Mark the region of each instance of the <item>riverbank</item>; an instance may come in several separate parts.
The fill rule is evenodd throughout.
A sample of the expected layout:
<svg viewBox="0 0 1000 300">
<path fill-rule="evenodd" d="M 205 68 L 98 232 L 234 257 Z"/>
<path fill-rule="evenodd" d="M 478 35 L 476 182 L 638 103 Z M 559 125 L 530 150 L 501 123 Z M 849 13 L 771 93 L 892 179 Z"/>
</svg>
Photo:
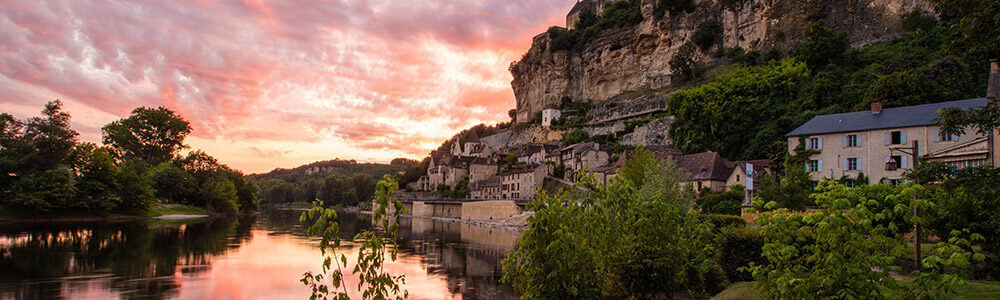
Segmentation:
<svg viewBox="0 0 1000 300">
<path fill-rule="evenodd" d="M 528 226 L 528 218 L 535 214 L 532 212 L 525 212 L 520 215 L 493 221 L 480 221 L 474 220 L 427 216 L 423 216 L 403 215 L 403 217 L 426 219 L 444 222 L 465 224 L 489 228 L 501 229 L 509 231 L 524 231 Z M 348 212 L 362 213 L 360 214 L 372 215 L 373 211 L 363 210 L 359 210 L 355 207 L 353 212 L 348 210 Z"/>
<path fill-rule="evenodd" d="M 42 223 L 65 222 L 83 222 L 106 221 L 125 221 L 151 219 L 166 219 L 170 220 L 215 217 L 222 215 L 209 212 L 202 208 L 192 206 L 176 204 L 161 204 L 149 210 L 135 213 L 64 213 L 66 212 L 47 215 L 35 214 L 21 214 L 9 211 L 0 213 L 0 224 L 5 223 Z"/>
</svg>

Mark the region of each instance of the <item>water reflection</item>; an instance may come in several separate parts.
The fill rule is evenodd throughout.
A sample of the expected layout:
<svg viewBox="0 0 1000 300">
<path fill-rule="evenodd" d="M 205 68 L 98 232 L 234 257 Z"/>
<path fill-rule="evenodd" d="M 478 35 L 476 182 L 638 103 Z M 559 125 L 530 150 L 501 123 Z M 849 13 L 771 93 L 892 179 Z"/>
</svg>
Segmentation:
<svg viewBox="0 0 1000 300">
<path fill-rule="evenodd" d="M 0 299 L 121 298 L 183 299 L 254 298 L 306 298 L 309 291 L 298 281 L 306 270 L 317 271 L 321 259 L 316 248 L 317 240 L 304 237 L 304 227 L 297 223 L 301 210 L 267 210 L 255 217 L 236 219 L 156 220 L 117 222 L 0 224 Z M 508 288 L 498 284 L 500 262 L 521 233 L 425 219 L 402 218 L 400 223 L 401 253 L 399 262 L 386 265 L 386 270 L 395 274 L 406 273 L 410 299 L 439 299 L 446 298 L 491 299 L 517 298 Z M 372 227 L 367 216 L 341 214 L 342 238 L 348 239 L 357 232 Z M 354 245 L 347 243 L 345 252 L 353 262 Z M 345 279 L 352 288 L 357 285 L 357 278 L 349 275 Z"/>
<path fill-rule="evenodd" d="M 209 270 L 213 258 L 248 241 L 253 217 L 241 219 L 201 219 L 178 221 L 144 221 L 109 223 L 100 222 L 4 224 L 0 229 L 0 298 L 31 299 L 53 299 L 90 290 L 108 290 L 125 297 L 164 298 L 175 295 L 180 285 L 175 273 L 195 274 Z"/>
</svg>

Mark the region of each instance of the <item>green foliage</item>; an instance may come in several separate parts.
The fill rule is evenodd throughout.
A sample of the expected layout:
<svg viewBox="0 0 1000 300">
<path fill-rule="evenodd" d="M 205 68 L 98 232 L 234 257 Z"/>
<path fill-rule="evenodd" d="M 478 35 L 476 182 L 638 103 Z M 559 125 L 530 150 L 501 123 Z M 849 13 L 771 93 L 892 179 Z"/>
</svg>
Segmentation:
<svg viewBox="0 0 1000 300">
<path fill-rule="evenodd" d="M 718 250 L 715 258 L 718 264 L 726 274 L 727 279 L 732 282 L 747 281 L 753 280 L 752 275 L 747 269 L 751 263 L 758 265 L 762 265 L 765 261 L 762 255 L 762 249 L 764 245 L 764 237 L 759 230 L 743 226 L 727 226 L 722 228 L 716 237 L 715 243 Z"/>
<path fill-rule="evenodd" d="M 814 22 L 806 27 L 807 40 L 797 46 L 794 54 L 812 68 L 816 68 L 823 67 L 832 62 L 836 62 L 842 59 L 844 54 L 849 48 L 849 43 L 846 33 L 838 32 L 823 25 L 823 22 Z"/>
<path fill-rule="evenodd" d="M 730 159 L 752 159 L 775 156 L 785 152 L 784 134 L 795 128 L 808 114 L 800 116 L 801 104 L 787 101 L 798 97 L 804 82 L 809 78 L 809 71 L 804 64 L 791 59 L 765 66 L 744 68 L 698 87 L 673 93 L 667 98 L 669 110 L 676 118 L 668 130 L 676 146 L 686 153 L 694 153 L 713 150 Z"/>
<path fill-rule="evenodd" d="M 819 153 L 817 150 L 804 150 L 805 143 L 803 138 L 800 138 L 799 144 L 794 150 L 795 154 L 786 154 L 783 164 L 783 168 L 785 172 L 783 177 L 769 174 L 765 175 L 760 178 L 758 197 L 764 201 L 769 202 L 775 202 L 778 207 L 794 210 L 804 210 L 806 205 L 813 204 L 809 197 L 813 190 L 814 182 L 805 168 L 805 162 L 808 161 L 810 156 Z"/>
<path fill-rule="evenodd" d="M 393 275 L 384 271 L 387 253 L 391 262 L 397 261 L 398 251 L 398 234 L 400 215 L 405 213 L 405 206 L 398 200 L 393 200 L 393 193 L 398 189 L 398 185 L 392 177 L 386 176 L 377 183 L 373 205 L 373 219 L 381 224 L 382 231 L 365 230 L 355 235 L 352 241 L 359 245 L 356 263 L 351 272 L 361 278 L 356 289 L 362 292 L 362 299 L 405 299 L 409 292 L 400 288 L 405 282 L 405 275 Z M 307 236 L 320 236 L 320 251 L 324 258 L 321 270 L 317 275 L 312 272 L 305 272 L 300 282 L 311 288 L 311 299 L 349 299 L 347 285 L 344 279 L 343 269 L 348 268 L 347 257 L 343 254 L 337 255 L 337 251 L 342 245 L 339 237 L 340 227 L 337 221 L 337 213 L 333 209 L 323 208 L 322 202 L 315 202 L 313 208 L 301 214 L 299 222 L 305 224 L 312 223 L 307 229 Z"/>
<path fill-rule="evenodd" d="M 983 107 L 975 109 L 963 110 L 955 108 L 945 108 L 939 111 L 939 116 L 934 122 L 941 128 L 940 133 L 945 134 L 962 135 L 966 134 L 966 128 L 972 128 L 977 134 L 988 136 L 993 131 L 1000 129 L 1000 106 L 994 105 L 988 105 Z"/>
<path fill-rule="evenodd" d="M 966 230 L 982 235 L 983 239 L 976 243 L 981 246 L 983 251 L 996 255 L 1000 254 L 1000 220 L 1000 169 L 987 167 L 976 167 L 957 170 L 952 177 L 946 178 L 941 188 L 935 190 L 931 197 L 938 207 L 936 213 L 930 217 L 930 227 L 941 237 L 950 236 L 950 232 Z"/>
<path fill-rule="evenodd" d="M 900 216 L 912 221 L 920 221 L 909 214 L 913 204 L 925 209 L 932 208 L 933 204 L 923 200 L 909 202 L 901 201 L 894 206 L 876 204 L 884 199 L 873 199 L 856 189 L 847 188 L 834 181 L 825 181 L 816 189 L 820 192 L 812 196 L 823 208 L 817 212 L 805 215 L 792 214 L 784 209 L 764 213 L 756 219 L 764 236 L 765 244 L 762 249 L 767 262 L 752 265 L 750 269 L 759 289 L 769 298 L 888 298 L 899 292 L 925 295 L 940 291 L 948 292 L 951 285 L 963 283 L 962 279 L 953 273 L 954 268 L 967 266 L 973 255 L 960 246 L 966 243 L 956 239 L 938 245 L 949 258 L 929 257 L 923 260 L 923 265 L 930 273 L 917 271 L 910 275 L 920 279 L 916 285 L 901 285 L 890 275 L 902 269 L 895 263 L 906 254 L 900 249 L 904 244 L 904 231 L 893 219 Z M 911 198 L 920 188 L 908 186 L 887 197 L 888 202 Z M 775 207 L 776 203 L 768 203 L 767 207 Z"/>
<path fill-rule="evenodd" d="M 235 186 L 231 181 L 213 179 L 202 183 L 198 190 L 200 199 L 213 211 L 229 214 L 235 214 L 240 210 L 236 202 L 237 194 Z"/>
<path fill-rule="evenodd" d="M 692 36 L 692 42 L 699 47 L 702 52 L 707 52 L 721 38 L 722 30 L 723 30 L 722 25 L 718 20 L 712 19 L 703 21 L 699 24 Z"/>
<path fill-rule="evenodd" d="M 640 0 L 623 0 L 606 3 L 604 12 L 599 16 L 592 12 L 582 12 L 574 29 L 570 30 L 554 26 L 548 29 L 552 51 L 564 51 L 568 50 L 577 51 L 583 50 L 586 45 L 608 30 L 617 30 L 634 26 L 642 22 L 641 5 Z"/>
<path fill-rule="evenodd" d="M 900 23 L 903 29 L 908 32 L 920 30 L 925 31 L 929 31 L 937 25 L 938 21 L 936 17 L 931 13 L 921 9 L 916 9 L 903 15 L 900 20 Z"/>
<path fill-rule="evenodd" d="M 574 144 L 579 143 L 585 141 L 589 138 L 589 134 L 585 130 L 581 128 L 576 128 L 564 134 L 562 140 L 564 144 Z"/>
<path fill-rule="evenodd" d="M 641 150 L 609 184 L 601 185 L 585 180 L 590 189 L 581 192 L 578 185 L 553 196 L 543 193 L 529 205 L 537 212 L 530 220 L 530 226 L 518 241 L 516 249 L 505 257 L 503 282 L 510 284 L 525 298 L 597 298 L 608 295 L 621 295 L 632 298 L 651 297 L 682 291 L 701 297 L 716 290 L 718 281 L 713 255 L 711 225 L 702 221 L 695 212 L 682 208 L 685 203 L 689 206 L 693 199 L 693 191 L 681 189 L 679 171 L 670 170 L 672 163 L 650 159 L 651 155 Z"/>
<path fill-rule="evenodd" d="M 740 215 L 744 198 L 745 198 L 744 191 L 740 190 L 738 191 L 729 191 L 717 194 L 707 194 L 700 196 L 697 200 L 697 204 L 702 213 L 713 214 Z"/>
<path fill-rule="evenodd" d="M 726 227 L 737 226 L 741 227 L 746 225 L 746 221 L 741 217 L 737 215 L 721 214 L 702 214 L 701 217 L 711 224 L 713 224 L 716 229 L 720 229 Z"/>
<path fill-rule="evenodd" d="M 469 198 L 470 191 L 468 187 L 468 183 L 467 180 L 463 180 L 456 183 L 454 187 L 446 185 L 438 185 L 437 190 L 441 195 L 442 197 L 456 199 L 465 198 Z"/>
<path fill-rule="evenodd" d="M 152 168 L 149 175 L 152 182 L 156 197 L 166 200 L 173 203 L 203 206 L 205 203 L 196 203 L 199 182 L 187 171 L 179 167 L 173 162 L 164 162 Z"/>
<path fill-rule="evenodd" d="M 661 18 L 666 15 L 668 11 L 673 15 L 684 13 L 690 13 L 694 11 L 696 7 L 696 5 L 693 0 L 657 0 L 656 4 L 654 8 L 654 16 L 657 18 Z"/>
<path fill-rule="evenodd" d="M 183 140 L 192 130 L 191 124 L 171 110 L 164 107 L 151 108 L 139 107 L 132 111 L 129 117 L 105 125 L 102 129 L 103 134 L 102 142 L 112 148 L 116 157 L 123 160 L 140 159 L 152 165 L 156 165 L 172 159 L 175 153 L 185 147 Z"/>
<path fill-rule="evenodd" d="M 939 93 L 943 90 L 938 86 L 937 81 L 933 80 L 920 70 L 916 69 L 911 70 L 896 72 L 879 78 L 868 90 L 865 96 L 866 102 L 870 103 L 877 102 L 881 102 L 888 107 L 895 107 L 920 104 L 925 104 L 939 102 L 945 97 Z"/>
<path fill-rule="evenodd" d="M 675 79 L 682 81 L 694 78 L 695 72 L 694 72 L 697 65 L 694 60 L 695 50 L 695 46 L 690 43 L 686 43 L 679 48 L 678 52 L 673 55 L 668 63 L 671 71 Z"/>
</svg>

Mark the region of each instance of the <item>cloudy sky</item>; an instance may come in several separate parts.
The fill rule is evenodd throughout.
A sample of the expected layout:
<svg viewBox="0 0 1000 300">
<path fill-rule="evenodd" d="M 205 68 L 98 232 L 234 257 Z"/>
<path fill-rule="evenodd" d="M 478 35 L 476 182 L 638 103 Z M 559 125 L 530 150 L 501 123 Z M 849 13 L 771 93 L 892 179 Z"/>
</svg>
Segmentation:
<svg viewBox="0 0 1000 300">
<path fill-rule="evenodd" d="M 37 115 L 46 101 L 62 98 L 83 141 L 100 142 L 100 126 L 123 117 L 138 106 L 166 106 L 193 123 L 194 131 L 186 141 L 193 149 L 203 149 L 231 166 L 252 173 L 334 158 L 384 162 L 396 157 L 420 158 L 460 129 L 476 124 L 503 122 L 514 103 L 507 66 L 526 51 L 534 35 L 553 25 L 561 25 L 575 0 L 362 1 L 250 0 L 124 1 L 0 0 L 0 107 L 21 118 Z"/>
</svg>

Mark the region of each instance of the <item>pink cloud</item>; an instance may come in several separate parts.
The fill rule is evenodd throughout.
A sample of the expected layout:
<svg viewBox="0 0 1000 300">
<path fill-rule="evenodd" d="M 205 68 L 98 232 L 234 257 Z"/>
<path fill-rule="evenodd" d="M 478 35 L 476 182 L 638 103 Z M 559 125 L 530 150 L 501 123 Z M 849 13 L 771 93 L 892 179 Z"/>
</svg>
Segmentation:
<svg viewBox="0 0 1000 300">
<path fill-rule="evenodd" d="M 506 67 L 530 46 L 531 37 L 552 25 L 560 25 L 573 0 L 477 1 L 330 1 L 312 2 L 249 0 L 172 2 L 168 1 L 96 1 L 17 0 L 0 2 L 0 74 L 10 79 L 51 91 L 111 115 L 124 116 L 136 106 L 169 106 L 194 123 L 194 135 L 207 140 L 236 140 L 254 142 L 310 142 L 327 138 L 341 138 L 348 146 L 363 150 L 393 150 L 416 157 L 428 151 L 416 145 L 447 139 L 447 135 L 423 133 L 418 136 L 397 124 L 419 124 L 436 132 L 454 132 L 469 123 L 505 121 L 514 103 Z M 0 103 L 42 103 L 52 99 L 23 99 L 24 93 L 0 87 Z"/>
</svg>

